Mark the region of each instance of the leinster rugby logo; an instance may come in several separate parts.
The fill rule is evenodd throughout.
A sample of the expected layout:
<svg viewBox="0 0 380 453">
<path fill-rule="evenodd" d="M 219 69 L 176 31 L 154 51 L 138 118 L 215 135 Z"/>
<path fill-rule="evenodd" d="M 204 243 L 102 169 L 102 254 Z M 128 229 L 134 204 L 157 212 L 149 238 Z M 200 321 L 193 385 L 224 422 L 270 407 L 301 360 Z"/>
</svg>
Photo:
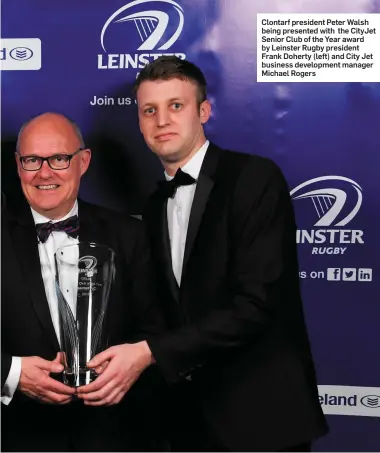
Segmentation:
<svg viewBox="0 0 380 453">
<path fill-rule="evenodd" d="M 142 51 L 158 49 L 159 50 L 167 50 L 177 41 L 182 31 L 184 24 L 184 16 L 182 7 L 173 0 L 136 0 L 119 9 L 108 19 L 103 27 L 100 38 L 103 50 L 106 51 L 104 39 L 108 27 L 113 24 L 128 23 L 134 25 L 136 32 L 139 36 L 141 43 L 137 50 Z M 173 34 L 167 37 L 163 43 L 158 48 L 158 45 L 164 36 L 169 24 L 169 15 L 164 11 L 156 9 L 150 9 L 125 15 L 125 12 L 133 7 L 145 3 L 158 5 L 163 3 L 170 4 L 178 14 L 178 24 Z"/>
<path fill-rule="evenodd" d="M 162 55 L 175 55 L 182 59 L 186 58 L 185 53 L 168 53 L 180 37 L 184 27 L 184 10 L 175 0 L 134 0 L 115 11 L 105 22 L 100 33 L 100 42 L 103 53 L 98 55 L 98 69 L 133 68 L 142 68 L 147 64 Z M 137 53 L 124 53 L 128 51 Z"/>
<path fill-rule="evenodd" d="M 91 256 L 84 256 L 78 260 L 79 273 L 85 273 L 87 277 L 93 277 L 96 272 L 97 261 L 95 257 Z"/>
<path fill-rule="evenodd" d="M 363 230 L 350 229 L 346 228 L 357 215 L 361 208 L 363 200 L 363 189 L 358 183 L 346 177 L 340 176 L 322 176 L 304 182 L 293 189 L 290 193 L 293 201 L 298 203 L 302 200 L 300 213 L 312 220 L 311 229 L 297 229 L 297 243 L 304 244 L 320 245 L 311 249 L 311 254 L 344 254 L 347 250 L 349 244 L 364 244 Z"/>
<path fill-rule="evenodd" d="M 293 200 L 309 199 L 312 203 L 317 215 L 317 220 L 314 226 L 345 226 L 357 215 L 362 203 L 362 188 L 354 181 L 345 177 L 335 176 L 326 176 L 317 178 L 304 182 L 291 191 L 291 195 Z M 348 197 L 347 191 L 337 188 L 331 187 L 334 181 L 342 181 L 347 182 L 356 193 L 356 202 L 351 210 L 344 218 L 337 220 L 344 208 Z M 309 190 L 318 183 L 328 181 L 325 187 Z"/>
</svg>

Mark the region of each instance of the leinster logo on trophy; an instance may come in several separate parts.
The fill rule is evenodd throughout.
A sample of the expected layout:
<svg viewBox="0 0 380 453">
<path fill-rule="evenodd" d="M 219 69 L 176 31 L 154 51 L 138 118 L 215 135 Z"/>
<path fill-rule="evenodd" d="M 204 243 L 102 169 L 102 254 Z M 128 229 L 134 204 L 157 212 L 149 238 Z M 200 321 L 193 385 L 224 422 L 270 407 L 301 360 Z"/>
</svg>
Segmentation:
<svg viewBox="0 0 380 453">
<path fill-rule="evenodd" d="M 79 242 L 78 244 L 66 246 L 57 250 L 55 254 L 56 273 L 55 278 L 59 312 L 60 328 L 60 341 L 64 359 L 64 382 L 68 385 L 76 387 L 87 384 L 97 377 L 95 371 L 87 368 L 86 364 L 95 355 L 107 348 L 107 341 L 105 329 L 105 322 L 110 291 L 115 275 L 115 255 L 113 250 L 106 246 L 88 242 Z"/>
</svg>

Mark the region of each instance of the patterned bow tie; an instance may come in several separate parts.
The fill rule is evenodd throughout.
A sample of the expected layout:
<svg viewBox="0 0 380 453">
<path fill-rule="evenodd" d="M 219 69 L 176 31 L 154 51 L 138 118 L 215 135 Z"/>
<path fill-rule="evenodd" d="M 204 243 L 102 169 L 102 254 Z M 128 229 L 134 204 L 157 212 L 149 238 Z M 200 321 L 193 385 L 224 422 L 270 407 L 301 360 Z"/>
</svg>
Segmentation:
<svg viewBox="0 0 380 453">
<path fill-rule="evenodd" d="M 49 236 L 52 231 L 61 231 L 65 232 L 70 236 L 77 239 L 79 232 L 79 220 L 77 215 L 76 215 L 55 223 L 51 222 L 36 224 L 36 229 L 39 240 L 43 243 L 45 243 Z"/>
<path fill-rule="evenodd" d="M 196 183 L 196 180 L 189 174 L 184 172 L 179 168 L 176 173 L 174 178 L 169 181 L 159 181 L 158 184 L 160 188 L 167 198 L 174 198 L 177 188 L 181 186 L 191 185 Z"/>
</svg>

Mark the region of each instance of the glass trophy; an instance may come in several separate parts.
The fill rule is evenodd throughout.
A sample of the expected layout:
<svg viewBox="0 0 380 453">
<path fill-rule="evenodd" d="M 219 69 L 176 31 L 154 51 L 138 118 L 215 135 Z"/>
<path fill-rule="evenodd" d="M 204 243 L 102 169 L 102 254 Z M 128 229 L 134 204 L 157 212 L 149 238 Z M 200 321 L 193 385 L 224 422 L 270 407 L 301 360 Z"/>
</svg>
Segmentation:
<svg viewBox="0 0 380 453">
<path fill-rule="evenodd" d="M 87 384 L 94 380 L 97 376 L 95 371 L 87 367 L 87 362 L 94 356 L 107 348 L 107 338 L 105 324 L 109 297 L 115 274 L 115 255 L 113 250 L 106 246 L 88 242 L 79 242 L 78 244 L 61 247 L 55 252 L 55 284 L 58 301 L 61 349 L 64 363 L 63 380 L 65 384 L 75 387 Z"/>
</svg>

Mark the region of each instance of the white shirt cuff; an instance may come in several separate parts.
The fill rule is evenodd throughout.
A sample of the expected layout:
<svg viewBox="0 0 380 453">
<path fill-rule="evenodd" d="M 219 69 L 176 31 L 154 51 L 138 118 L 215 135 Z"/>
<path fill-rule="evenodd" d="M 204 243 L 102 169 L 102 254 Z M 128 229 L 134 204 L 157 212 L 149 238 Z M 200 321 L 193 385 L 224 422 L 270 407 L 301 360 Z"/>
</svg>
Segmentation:
<svg viewBox="0 0 380 453">
<path fill-rule="evenodd" d="M 11 401 L 13 397 L 14 393 L 17 388 L 19 381 L 21 373 L 21 357 L 12 357 L 12 361 L 9 373 L 6 381 L 2 390 L 3 396 L 1 396 L 1 403 L 8 405 Z"/>
</svg>

